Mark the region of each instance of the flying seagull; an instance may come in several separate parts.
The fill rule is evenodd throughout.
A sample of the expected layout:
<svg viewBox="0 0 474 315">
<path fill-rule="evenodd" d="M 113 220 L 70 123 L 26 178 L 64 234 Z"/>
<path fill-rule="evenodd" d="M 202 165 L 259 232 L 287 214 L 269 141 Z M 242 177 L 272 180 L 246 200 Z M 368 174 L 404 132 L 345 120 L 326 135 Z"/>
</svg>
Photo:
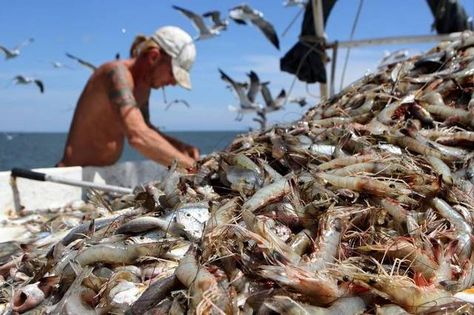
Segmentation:
<svg viewBox="0 0 474 315">
<path fill-rule="evenodd" d="M 206 13 L 203 14 L 203 17 L 210 17 L 214 24 L 211 28 L 214 29 L 222 30 L 226 30 L 229 23 L 227 20 L 223 19 L 221 19 L 221 14 L 219 11 L 215 10 L 214 11 L 210 11 Z"/>
<path fill-rule="evenodd" d="M 39 88 L 41 93 L 44 93 L 44 85 L 42 81 L 31 77 L 26 77 L 22 75 L 18 75 L 14 77 L 13 80 L 15 83 L 16 84 L 25 84 L 35 83 L 38 87 Z"/>
<path fill-rule="evenodd" d="M 20 48 L 29 44 L 33 42 L 35 40 L 32 38 L 30 38 L 28 39 L 17 46 L 11 50 L 3 46 L 0 46 L 0 51 L 2 51 L 5 55 L 5 59 L 11 59 L 16 57 L 20 55 Z"/>
<path fill-rule="evenodd" d="M 287 0 L 283 2 L 283 4 L 285 7 L 298 6 L 302 6 L 302 7 L 306 6 L 307 2 L 307 0 Z"/>
<path fill-rule="evenodd" d="M 274 99 L 272 96 L 270 91 L 268 87 L 269 82 L 264 82 L 266 83 L 261 84 L 261 92 L 266 105 L 264 109 L 265 113 L 273 112 L 281 109 L 283 106 L 285 102 L 286 98 L 286 93 L 284 89 L 282 89 L 278 96 Z"/>
<path fill-rule="evenodd" d="M 408 50 L 395 50 L 397 51 L 389 52 L 385 52 L 384 55 L 383 59 L 382 59 L 377 67 L 379 69 L 381 69 L 388 66 L 393 64 L 396 63 L 407 60 L 409 58 L 409 54 Z"/>
<path fill-rule="evenodd" d="M 257 10 L 256 10 L 245 4 L 243 4 L 233 8 L 229 10 L 229 17 L 237 23 L 240 24 L 247 24 L 246 21 L 249 21 L 260 29 L 268 40 L 279 50 L 279 40 L 275 30 L 272 24 L 267 21 L 263 18 L 263 13 Z"/>
<path fill-rule="evenodd" d="M 190 108 L 190 106 L 188 102 L 186 100 L 182 99 L 176 99 L 168 103 L 166 107 L 165 106 L 165 110 L 168 110 L 171 106 L 171 105 L 175 104 L 180 103 L 184 105 L 188 108 Z"/>
<path fill-rule="evenodd" d="M 224 29 L 221 25 L 223 21 L 220 21 L 219 12 L 216 11 L 208 12 L 206 16 L 211 16 L 214 22 L 214 25 L 210 27 L 204 21 L 204 15 L 199 15 L 189 10 L 173 5 L 172 7 L 177 10 L 190 19 L 193 25 L 198 31 L 199 33 L 195 40 L 201 40 L 211 38 L 218 35 L 222 29 Z M 214 12 L 217 12 L 218 16 L 219 24 L 215 21 L 213 16 Z"/>
<path fill-rule="evenodd" d="M 68 65 L 65 64 L 58 61 L 52 61 L 51 63 L 53 67 L 58 69 L 61 68 L 74 69 Z"/>
<path fill-rule="evenodd" d="M 81 64 L 85 66 L 93 71 L 94 71 L 98 68 L 97 67 L 90 63 L 84 60 L 77 57 L 66 52 L 66 56 L 74 60 L 75 60 Z"/>
<path fill-rule="evenodd" d="M 239 99 L 239 107 L 229 106 L 229 110 L 238 112 L 237 120 L 242 120 L 243 114 L 257 111 L 261 108 L 259 104 L 255 102 L 256 96 L 260 89 L 260 84 L 259 79 L 256 73 L 252 71 L 248 74 L 250 81 L 250 85 L 247 87 L 243 84 L 235 81 L 226 74 L 220 69 L 221 79 L 230 84 Z"/>
<path fill-rule="evenodd" d="M 295 97 L 297 98 L 293 98 L 289 100 L 290 103 L 294 103 L 299 105 L 299 106 L 303 107 L 308 104 L 306 98 L 304 97 Z"/>
</svg>

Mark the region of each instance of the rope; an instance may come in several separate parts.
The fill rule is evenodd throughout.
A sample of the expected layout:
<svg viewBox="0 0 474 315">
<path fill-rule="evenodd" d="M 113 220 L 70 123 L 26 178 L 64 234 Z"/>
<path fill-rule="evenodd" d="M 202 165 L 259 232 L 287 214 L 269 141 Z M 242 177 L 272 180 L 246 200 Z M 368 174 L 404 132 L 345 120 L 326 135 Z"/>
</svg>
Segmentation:
<svg viewBox="0 0 474 315">
<path fill-rule="evenodd" d="M 363 0 L 360 0 L 358 8 L 352 28 L 350 37 L 350 41 L 352 40 L 355 32 L 363 4 Z M 349 48 L 351 47 L 347 48 L 344 65 L 343 70 L 341 75 L 340 90 L 344 89 L 343 88 L 343 84 L 346 70 L 348 62 L 350 52 L 351 48 Z"/>
<path fill-rule="evenodd" d="M 291 27 L 293 26 L 297 19 L 305 9 L 305 7 L 302 7 L 297 13 L 294 17 L 290 22 L 289 24 L 282 33 L 281 36 L 282 37 L 284 37 Z"/>
</svg>

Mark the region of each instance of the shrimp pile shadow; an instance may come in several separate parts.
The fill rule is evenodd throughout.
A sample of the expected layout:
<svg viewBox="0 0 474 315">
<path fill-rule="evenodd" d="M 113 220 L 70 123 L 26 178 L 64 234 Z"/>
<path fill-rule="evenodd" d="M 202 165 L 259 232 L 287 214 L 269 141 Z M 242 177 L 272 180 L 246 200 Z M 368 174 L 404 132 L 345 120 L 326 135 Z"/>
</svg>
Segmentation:
<svg viewBox="0 0 474 315">
<path fill-rule="evenodd" d="M 173 164 L 163 180 L 136 187 L 133 194 L 107 200 L 95 194 L 94 202 L 72 204 L 67 207 L 33 212 L 25 209 L 2 225 L 25 225 L 29 232 L 16 242 L 0 243 L 0 313 L 71 314 L 314 314 L 473 314 L 474 308 L 468 302 L 474 281 L 474 258 L 472 233 L 474 208 L 474 33 L 464 33 L 458 39 L 440 43 L 425 54 L 389 65 L 356 81 L 331 99 L 308 110 L 300 120 L 284 125 L 276 125 L 264 131 L 239 135 L 224 151 L 212 153 L 199 161 L 196 172 L 190 175 Z"/>
</svg>

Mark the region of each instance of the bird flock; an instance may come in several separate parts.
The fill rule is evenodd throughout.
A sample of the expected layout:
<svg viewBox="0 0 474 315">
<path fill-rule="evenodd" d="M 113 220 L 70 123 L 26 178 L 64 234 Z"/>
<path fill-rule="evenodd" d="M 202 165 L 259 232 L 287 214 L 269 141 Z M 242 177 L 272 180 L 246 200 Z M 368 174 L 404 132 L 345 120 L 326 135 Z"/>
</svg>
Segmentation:
<svg viewBox="0 0 474 315">
<path fill-rule="evenodd" d="M 10 49 L 4 46 L 0 45 L 0 50 L 5 56 L 5 60 L 9 60 L 17 57 L 21 55 L 21 51 L 20 49 L 34 42 L 34 38 L 29 38 L 13 48 Z M 24 85 L 35 84 L 38 88 L 41 93 L 44 93 L 45 89 L 44 84 L 42 80 L 34 77 L 22 75 L 17 75 L 11 79 L 13 83 L 19 85 Z M 94 71 L 97 67 L 90 63 L 84 60 L 66 52 L 66 56 L 76 61 L 80 64 Z M 61 68 L 74 69 L 68 65 L 58 61 L 51 61 L 52 66 L 57 69 Z"/>
<path fill-rule="evenodd" d="M 260 82 L 258 75 L 253 71 L 247 74 L 249 78 L 249 82 L 239 82 L 233 79 L 222 70 L 218 69 L 222 80 L 227 83 L 229 88 L 233 91 L 238 100 L 238 105 L 228 105 L 229 110 L 237 113 L 236 120 L 241 121 L 244 114 L 254 113 L 258 116 L 252 119 L 260 124 L 261 129 L 265 129 L 267 120 L 266 114 L 282 109 L 287 100 L 287 93 L 283 88 L 276 98 L 273 97 L 269 88 L 269 82 Z M 189 19 L 198 32 L 193 39 L 197 41 L 208 39 L 218 36 L 223 31 L 227 30 L 230 21 L 223 17 L 220 11 L 211 11 L 201 14 L 192 11 L 188 9 L 177 6 L 171 6 Z M 260 11 L 251 7 L 245 3 L 231 8 L 228 12 L 228 18 L 237 24 L 242 25 L 252 24 L 258 28 L 272 45 L 280 50 L 280 44 L 278 36 L 273 25 L 264 18 L 264 14 Z M 288 0 L 282 3 L 286 7 L 297 6 L 304 7 L 308 1 L 300 0 Z M 298 97 L 300 98 L 288 100 L 290 103 L 294 103 L 304 106 L 308 103 L 304 97 Z M 264 102 L 257 101 L 257 97 L 260 92 Z"/>
</svg>

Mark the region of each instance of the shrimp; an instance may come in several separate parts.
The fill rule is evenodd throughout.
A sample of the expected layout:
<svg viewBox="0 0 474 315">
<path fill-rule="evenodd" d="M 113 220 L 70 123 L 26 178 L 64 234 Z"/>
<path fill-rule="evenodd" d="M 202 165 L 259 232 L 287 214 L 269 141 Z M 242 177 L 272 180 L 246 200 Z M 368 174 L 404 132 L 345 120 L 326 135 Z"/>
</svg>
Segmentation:
<svg viewBox="0 0 474 315">
<path fill-rule="evenodd" d="M 401 238 L 394 240 L 392 244 L 368 245 L 359 247 L 358 250 L 365 252 L 378 252 L 392 258 L 404 259 L 409 261 L 409 267 L 415 271 L 422 274 L 427 280 L 431 280 L 435 275 L 435 271 L 438 270 L 439 266 L 432 257 L 420 248 L 409 242 Z"/>
<path fill-rule="evenodd" d="M 287 178 L 281 178 L 273 183 L 266 186 L 256 191 L 254 195 L 245 201 L 241 209 L 247 210 L 252 212 L 269 203 L 272 201 L 279 199 L 285 195 L 289 194 L 291 191 L 291 187 L 289 182 Z"/>
<path fill-rule="evenodd" d="M 340 298 L 334 302 L 331 306 L 327 308 L 319 307 L 298 302 L 286 296 L 275 296 L 264 301 L 264 305 L 275 312 L 280 314 L 299 315 L 307 315 L 311 314 L 318 315 L 337 315 L 341 314 L 350 315 L 355 315 L 360 314 L 366 309 L 366 303 L 361 297 L 348 297 Z"/>
<path fill-rule="evenodd" d="M 444 105 L 426 105 L 425 108 L 428 112 L 434 115 L 439 117 L 444 120 L 451 119 L 455 119 L 465 126 L 474 127 L 473 114 L 469 111 Z"/>
<path fill-rule="evenodd" d="M 408 194 L 412 191 L 408 189 L 396 189 L 394 183 L 390 181 L 383 181 L 371 178 L 367 178 L 346 176 L 338 176 L 326 173 L 317 173 L 316 176 L 326 181 L 332 185 L 341 188 L 346 188 L 354 191 L 361 192 L 369 193 L 378 196 L 397 196 L 400 194 Z"/>
<path fill-rule="evenodd" d="M 385 275 L 382 274 L 374 275 L 363 273 L 350 274 L 355 283 L 370 289 L 375 293 L 401 306 L 410 313 L 417 313 L 429 310 L 432 306 L 439 306 L 454 302 L 456 300 L 451 293 L 433 285 L 421 287 L 417 285 L 408 278 L 403 276 Z"/>
<path fill-rule="evenodd" d="M 226 293 L 219 285 L 215 277 L 205 268 L 199 265 L 194 255 L 194 251 L 190 251 L 182 259 L 175 272 L 176 276 L 181 283 L 190 289 L 191 304 L 192 310 L 196 311 L 200 309 L 211 314 L 231 314 L 232 306 Z"/>
<path fill-rule="evenodd" d="M 438 211 L 442 217 L 446 219 L 451 223 L 458 232 L 457 238 L 458 240 L 458 253 L 462 261 L 467 258 L 471 256 L 473 246 L 471 237 L 472 231 L 471 227 L 457 211 L 450 206 L 447 202 L 442 199 L 435 197 L 430 202 L 432 207 Z"/>
<path fill-rule="evenodd" d="M 262 277 L 270 279 L 291 287 L 301 293 L 310 296 L 315 303 L 323 305 L 329 304 L 348 293 L 348 288 L 342 285 L 338 285 L 337 281 L 329 272 L 320 270 L 316 272 L 310 272 L 298 267 L 289 265 L 277 266 L 263 265 L 265 266 L 260 266 L 260 271 L 259 273 Z"/>
<path fill-rule="evenodd" d="M 99 244 L 85 249 L 78 254 L 74 259 L 78 264 L 82 266 L 94 264 L 99 262 L 118 265 L 130 264 L 136 261 L 139 257 L 148 256 L 152 256 L 154 257 L 163 255 L 171 249 L 173 242 L 157 242 L 141 244 L 125 244 L 121 243 L 111 244 Z M 69 277 L 74 275 L 74 270 L 69 263 L 63 270 L 63 277 Z"/>
<path fill-rule="evenodd" d="M 365 162 L 363 163 L 359 163 L 347 166 L 336 170 L 330 171 L 331 174 L 339 176 L 344 176 L 353 175 L 359 173 L 365 173 L 380 174 L 392 176 L 398 173 L 404 173 L 408 172 L 408 169 L 397 163 L 370 162 Z"/>
<path fill-rule="evenodd" d="M 300 256 L 304 254 L 311 243 L 311 231 L 307 229 L 304 229 L 294 236 L 291 240 L 289 244 L 290 246 L 296 254 L 300 255 Z"/>
<path fill-rule="evenodd" d="M 433 156 L 444 161 L 452 161 L 456 159 L 451 156 L 447 155 L 432 147 L 427 144 L 423 143 L 416 139 L 406 136 L 395 136 L 386 134 L 385 137 L 388 142 L 392 144 L 395 144 L 401 147 L 425 156 Z"/>
<path fill-rule="evenodd" d="M 454 184 L 453 178 L 451 172 L 451 170 L 448 165 L 438 158 L 433 156 L 427 156 L 426 158 L 427 160 L 433 168 L 434 172 L 441 176 L 441 178 L 443 182 L 450 186 Z"/>
<path fill-rule="evenodd" d="M 349 114 L 352 116 L 355 116 L 365 114 L 371 111 L 373 107 L 375 102 L 373 96 L 372 98 L 368 98 L 362 105 L 354 109 L 350 110 Z"/>
<path fill-rule="evenodd" d="M 326 215 L 320 222 L 318 234 L 316 241 L 317 250 L 313 253 L 309 255 L 309 259 L 300 265 L 303 269 L 310 271 L 317 271 L 326 266 L 326 264 L 332 263 L 337 257 L 343 226 L 343 222 L 340 218 L 330 215 Z"/>
<path fill-rule="evenodd" d="M 323 171 L 347 166 L 354 164 L 362 163 L 371 161 L 377 159 L 377 157 L 371 154 L 365 154 L 367 155 L 350 156 L 337 158 L 327 162 L 325 162 L 317 166 L 316 169 L 319 171 Z"/>
<path fill-rule="evenodd" d="M 397 305 L 393 304 L 387 304 L 382 306 L 376 305 L 376 315 L 410 315 L 410 313 L 406 312 L 403 308 Z"/>
<path fill-rule="evenodd" d="M 406 227 L 408 214 L 408 211 L 401 206 L 399 202 L 393 199 L 389 198 L 385 198 L 380 200 L 380 205 L 390 214 L 397 224 L 401 225 Z"/>
<path fill-rule="evenodd" d="M 247 210 L 242 211 L 242 217 L 245 223 L 249 230 L 257 234 L 261 237 L 265 239 L 271 246 L 273 248 L 289 261 L 295 263 L 299 262 L 301 257 L 293 251 L 291 247 L 278 237 L 270 228 L 267 223 L 255 216 L 254 214 Z"/>
<path fill-rule="evenodd" d="M 210 236 L 209 234 L 213 232 L 213 230 L 219 227 L 229 223 L 234 219 L 234 213 L 237 208 L 239 204 L 239 199 L 240 198 L 236 197 L 229 200 L 225 203 L 212 212 L 210 217 L 206 224 L 203 235 Z"/>
<path fill-rule="evenodd" d="M 394 121 L 392 118 L 395 114 L 400 108 L 403 104 L 400 102 L 394 102 L 392 103 L 387 105 L 378 113 L 376 117 L 378 121 L 386 125 L 390 125 L 394 123 Z"/>
<path fill-rule="evenodd" d="M 458 131 L 460 132 L 455 132 L 447 134 L 444 134 L 438 137 L 437 136 L 436 142 L 437 142 L 444 145 L 455 146 L 461 146 L 472 147 L 474 144 L 474 132 L 468 131 Z"/>
<path fill-rule="evenodd" d="M 22 313 L 36 307 L 37 306 L 44 301 L 45 297 L 45 293 L 38 287 L 38 283 L 30 284 L 23 287 L 14 293 L 12 303 L 12 311 Z"/>
</svg>

